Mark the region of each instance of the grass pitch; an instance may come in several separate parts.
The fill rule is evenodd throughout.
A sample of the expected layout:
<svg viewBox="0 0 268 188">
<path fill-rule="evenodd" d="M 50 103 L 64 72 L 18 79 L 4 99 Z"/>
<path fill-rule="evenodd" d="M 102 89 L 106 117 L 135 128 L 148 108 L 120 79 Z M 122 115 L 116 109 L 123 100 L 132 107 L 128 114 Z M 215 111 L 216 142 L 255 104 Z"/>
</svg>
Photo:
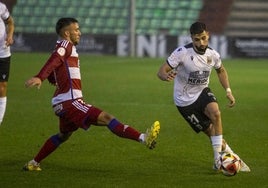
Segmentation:
<svg viewBox="0 0 268 188">
<path fill-rule="evenodd" d="M 15 187 L 112 187 L 116 188 L 165 187 L 171 188 L 176 187 L 256 187 L 268 187 L 267 179 L 268 143 L 267 135 L 268 131 L 267 101 L 268 97 L 268 83 L 267 76 L 268 64 L 267 60 L 225 60 L 225 66 L 228 71 L 233 93 L 237 101 L 236 108 L 228 109 L 225 93 L 218 81 L 214 70 L 210 86 L 218 98 L 222 114 L 224 129 L 224 136 L 230 145 L 251 168 L 252 173 L 240 173 L 233 177 L 226 177 L 221 174 L 215 174 L 212 170 L 212 149 L 207 137 L 202 134 L 195 134 L 181 117 L 173 104 L 172 93 L 172 83 L 162 82 L 156 76 L 159 67 L 165 59 L 141 58 L 123 58 L 107 56 L 95 56 L 81 55 L 81 64 L 83 92 L 86 101 L 114 115 L 123 122 L 143 131 L 155 120 L 161 121 L 161 130 L 157 146 L 154 150 L 149 150 L 142 145 L 133 141 L 116 137 L 104 127 L 98 127 L 92 126 L 89 131 L 78 130 L 73 136 L 56 151 L 42 162 L 42 172 L 25 172 L 21 170 L 24 164 L 34 156 L 47 138 L 58 131 L 58 121 L 51 108 L 50 103 L 54 88 L 45 81 L 39 91 L 35 88 L 25 89 L 24 84 L 25 80 L 37 73 L 47 58 L 48 54 L 13 53 L 11 71 L 8 89 L 8 104 L 5 118 L 0 128 L 0 188 Z"/>
</svg>

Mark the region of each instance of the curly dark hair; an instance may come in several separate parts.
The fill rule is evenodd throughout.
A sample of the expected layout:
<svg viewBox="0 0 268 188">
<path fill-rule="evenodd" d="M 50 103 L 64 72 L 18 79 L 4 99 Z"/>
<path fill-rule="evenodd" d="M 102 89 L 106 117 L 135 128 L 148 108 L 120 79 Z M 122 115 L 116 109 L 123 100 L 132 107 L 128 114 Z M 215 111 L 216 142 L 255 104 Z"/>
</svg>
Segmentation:
<svg viewBox="0 0 268 188">
<path fill-rule="evenodd" d="M 192 24 L 190 28 L 190 31 L 191 35 L 199 34 L 203 32 L 203 31 L 207 31 L 207 28 L 205 23 L 200 22 L 196 22 Z"/>
</svg>

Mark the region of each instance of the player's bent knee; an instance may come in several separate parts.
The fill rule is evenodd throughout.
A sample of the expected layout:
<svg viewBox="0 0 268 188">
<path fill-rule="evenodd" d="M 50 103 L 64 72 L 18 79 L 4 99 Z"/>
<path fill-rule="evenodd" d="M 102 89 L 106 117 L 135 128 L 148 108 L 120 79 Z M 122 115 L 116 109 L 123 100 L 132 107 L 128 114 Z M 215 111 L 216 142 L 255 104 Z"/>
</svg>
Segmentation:
<svg viewBox="0 0 268 188">
<path fill-rule="evenodd" d="M 59 133 L 58 136 L 61 143 L 67 141 L 70 137 L 72 134 L 73 133 L 68 133 L 62 134 L 64 133 Z"/>
<path fill-rule="evenodd" d="M 102 111 L 98 118 L 98 121 L 102 124 L 108 125 L 114 118 L 114 117 L 106 112 L 103 111 L 103 113 Z"/>
<path fill-rule="evenodd" d="M 218 109 L 217 111 L 213 111 L 210 116 L 210 117 L 212 121 L 215 120 L 219 120 L 221 117 L 221 113 Z"/>
</svg>

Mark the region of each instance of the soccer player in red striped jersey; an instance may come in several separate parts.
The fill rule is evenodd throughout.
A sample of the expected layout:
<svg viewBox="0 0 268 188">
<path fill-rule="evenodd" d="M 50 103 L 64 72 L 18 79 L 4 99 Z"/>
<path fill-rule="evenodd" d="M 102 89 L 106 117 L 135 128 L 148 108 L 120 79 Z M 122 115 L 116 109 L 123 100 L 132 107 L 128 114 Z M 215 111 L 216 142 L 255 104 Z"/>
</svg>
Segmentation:
<svg viewBox="0 0 268 188">
<path fill-rule="evenodd" d="M 48 138 L 35 157 L 24 165 L 23 169 L 27 171 L 41 171 L 40 162 L 59 147 L 64 142 L 79 128 L 86 130 L 92 125 L 103 126 L 107 126 L 109 130 L 117 136 L 134 140 L 144 144 L 150 149 L 155 148 L 156 140 L 160 130 L 160 124 L 157 120 L 153 124 L 145 133 L 141 133 L 130 126 L 123 124 L 112 115 L 94 106 L 85 102 L 83 98 L 78 54 L 76 50 L 76 46 L 80 40 L 81 34 L 78 21 L 74 18 L 60 18 L 56 24 L 56 32 L 60 38 L 57 42 L 56 46 L 50 57 L 37 75 L 29 79 L 25 83 L 26 88 L 36 86 L 39 88 L 44 80 L 48 79 L 51 84 L 55 85 L 56 89 L 51 102 L 55 113 L 59 118 L 59 133 L 55 134 Z"/>
</svg>

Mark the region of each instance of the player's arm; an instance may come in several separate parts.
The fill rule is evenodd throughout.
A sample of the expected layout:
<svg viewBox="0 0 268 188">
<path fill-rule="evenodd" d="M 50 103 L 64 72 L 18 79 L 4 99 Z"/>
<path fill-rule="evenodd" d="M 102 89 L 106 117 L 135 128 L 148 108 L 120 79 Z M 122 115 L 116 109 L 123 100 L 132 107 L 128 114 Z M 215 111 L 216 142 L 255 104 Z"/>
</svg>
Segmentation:
<svg viewBox="0 0 268 188">
<path fill-rule="evenodd" d="M 13 38 L 14 31 L 15 27 L 14 25 L 14 21 L 11 15 L 5 20 L 5 23 L 7 27 L 7 31 L 6 44 L 8 46 L 12 45 L 14 41 Z"/>
<path fill-rule="evenodd" d="M 29 87 L 37 86 L 38 89 L 40 89 L 42 82 L 49 77 L 54 70 L 62 63 L 62 60 L 57 54 L 53 53 L 46 63 L 42 68 L 39 73 L 35 76 L 29 79 L 25 82 L 25 86 L 28 88 Z"/>
<path fill-rule="evenodd" d="M 171 81 L 175 78 L 176 74 L 175 70 L 174 72 L 173 69 L 167 62 L 163 64 L 160 68 L 157 74 L 158 78 L 163 81 Z"/>
<path fill-rule="evenodd" d="M 34 87 L 35 86 L 39 89 L 40 89 L 42 82 L 40 78 L 36 77 L 33 77 L 29 79 L 25 82 L 25 86 L 28 88 L 29 87 Z"/>
<path fill-rule="evenodd" d="M 48 78 L 51 73 L 58 67 L 63 63 L 63 58 L 60 56 L 55 52 L 54 52 L 47 61 L 45 65 L 43 66 L 39 72 L 35 77 L 37 77 L 41 79 L 41 81 L 43 81 Z"/>
<path fill-rule="evenodd" d="M 235 104 L 235 99 L 230 88 L 230 85 L 227 72 L 223 65 L 220 65 L 222 66 L 218 69 L 216 69 L 217 74 L 220 82 L 223 87 L 226 91 L 226 96 L 230 102 L 229 105 L 229 107 L 233 107 Z"/>
</svg>

